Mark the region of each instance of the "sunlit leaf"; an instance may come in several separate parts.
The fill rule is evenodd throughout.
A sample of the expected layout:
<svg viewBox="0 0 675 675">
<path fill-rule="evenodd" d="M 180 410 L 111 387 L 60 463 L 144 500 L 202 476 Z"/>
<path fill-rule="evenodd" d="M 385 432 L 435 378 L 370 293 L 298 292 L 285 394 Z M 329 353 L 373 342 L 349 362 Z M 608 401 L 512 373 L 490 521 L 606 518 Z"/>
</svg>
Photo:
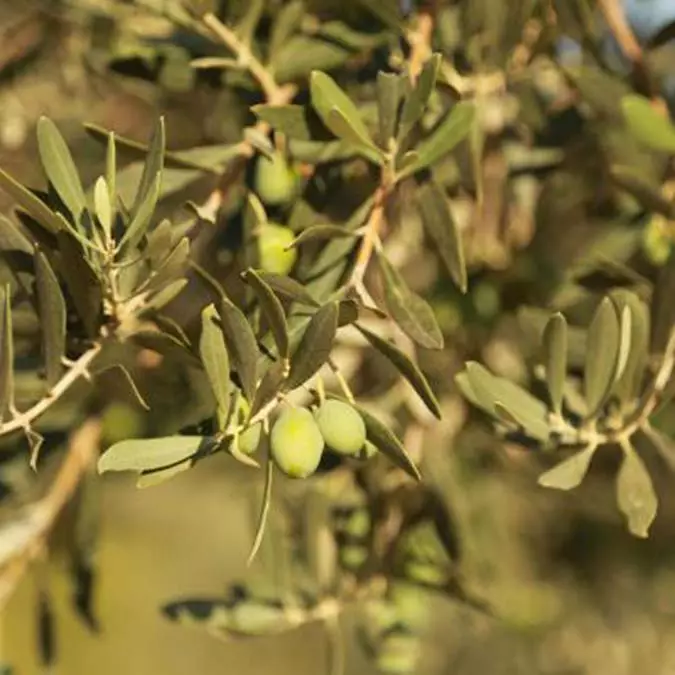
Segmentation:
<svg viewBox="0 0 675 675">
<path fill-rule="evenodd" d="M 542 340 L 544 353 L 544 361 L 546 376 L 546 382 L 553 411 L 558 414 L 562 412 L 563 395 L 567 371 L 567 322 L 562 314 L 558 313 L 550 318 L 545 327 Z"/>
<path fill-rule="evenodd" d="M 570 490 L 580 485 L 587 473 L 596 450 L 596 446 L 588 446 L 539 476 L 538 483 L 544 487 L 562 490 Z"/>
<path fill-rule="evenodd" d="M 628 127 L 633 135 L 641 142 L 655 150 L 671 153 L 675 153 L 675 126 L 662 114 L 654 108 L 649 99 L 635 94 L 630 94 L 621 98 L 621 108 Z"/>
<path fill-rule="evenodd" d="M 181 278 L 173 281 L 148 297 L 143 308 L 148 311 L 157 311 L 167 305 L 177 297 L 188 284 L 187 278 Z"/>
<path fill-rule="evenodd" d="M 657 513 L 658 503 L 651 478 L 641 458 L 630 443 L 626 442 L 622 445 L 624 452 L 623 460 L 617 476 L 616 486 L 618 506 L 622 513 L 626 516 L 629 530 L 636 537 L 644 538 L 648 536 L 649 529 Z"/>
<path fill-rule="evenodd" d="M 202 329 L 199 344 L 199 350 L 206 374 L 218 406 L 219 418 L 221 422 L 225 421 L 230 405 L 230 395 L 231 387 L 230 382 L 229 359 L 224 337 L 218 322 L 219 317 L 215 305 L 210 304 L 201 311 L 201 323 Z"/>
<path fill-rule="evenodd" d="M 326 240 L 338 238 L 358 238 L 357 234 L 348 230 L 340 226 L 328 224 L 319 224 L 307 228 L 300 233 L 294 240 L 290 246 L 295 247 L 310 242 Z"/>
<path fill-rule="evenodd" d="M 159 198 L 161 178 L 161 175 L 157 175 L 151 186 L 147 191 L 138 205 L 132 212 L 133 214 L 128 226 L 118 244 L 121 247 L 128 244 L 133 247 L 136 243 L 142 239 L 150 223 Z"/>
<path fill-rule="evenodd" d="M 159 117 L 154 129 L 149 145 L 140 181 L 134 202 L 130 210 L 131 222 L 139 220 L 138 211 L 148 211 L 148 203 L 156 203 L 157 199 L 150 196 L 160 192 L 165 149 L 165 126 L 163 117 Z"/>
<path fill-rule="evenodd" d="M 97 180 L 94 187 L 94 204 L 96 216 L 104 231 L 106 239 L 110 239 L 112 230 L 113 211 L 110 199 L 110 191 L 106 182 L 105 178 L 101 176 Z"/>
</svg>

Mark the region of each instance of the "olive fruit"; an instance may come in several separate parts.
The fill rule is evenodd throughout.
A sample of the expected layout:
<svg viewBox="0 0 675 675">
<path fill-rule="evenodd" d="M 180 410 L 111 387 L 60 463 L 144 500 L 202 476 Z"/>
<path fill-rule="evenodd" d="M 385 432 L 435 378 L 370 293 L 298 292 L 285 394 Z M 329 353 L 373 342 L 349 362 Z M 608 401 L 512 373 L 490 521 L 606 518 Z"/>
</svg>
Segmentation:
<svg viewBox="0 0 675 675">
<path fill-rule="evenodd" d="M 122 402 L 113 402 L 106 407 L 101 418 L 103 440 L 105 445 L 110 445 L 130 438 L 139 437 L 143 435 L 145 431 L 143 418 L 138 409 Z"/>
<path fill-rule="evenodd" d="M 367 562 L 369 552 L 367 547 L 359 544 L 348 544 L 343 546 L 339 550 L 339 557 L 341 566 L 348 570 L 355 571 L 362 567 Z"/>
<path fill-rule="evenodd" d="M 358 412 L 349 404 L 336 400 L 327 400 L 319 407 L 315 414 L 316 421 L 325 442 L 332 450 L 341 455 L 357 455 L 363 447 L 366 441 L 366 430 L 364 421 Z"/>
<path fill-rule="evenodd" d="M 292 230 L 280 224 L 269 222 L 260 226 L 258 237 L 258 244 L 260 267 L 266 272 L 274 274 L 285 275 L 290 272 L 297 258 L 297 250 L 293 248 L 287 249 L 295 238 Z"/>
<path fill-rule="evenodd" d="M 262 428 L 262 422 L 259 422 L 245 429 L 239 436 L 238 443 L 238 447 L 241 453 L 248 455 L 255 453 L 259 446 Z"/>
<path fill-rule="evenodd" d="M 288 203 L 293 197 L 296 191 L 297 181 L 293 171 L 289 167 L 282 153 L 274 153 L 271 158 L 259 156 L 255 169 L 254 184 L 255 190 L 263 203 L 269 206 L 278 206 Z"/>
<path fill-rule="evenodd" d="M 324 447 L 324 441 L 320 431 L 310 411 L 303 408 L 287 408 L 281 414 L 272 427 L 270 438 L 270 449 L 276 464 L 287 476 L 294 478 L 304 478 L 314 473 L 319 465 Z"/>
</svg>

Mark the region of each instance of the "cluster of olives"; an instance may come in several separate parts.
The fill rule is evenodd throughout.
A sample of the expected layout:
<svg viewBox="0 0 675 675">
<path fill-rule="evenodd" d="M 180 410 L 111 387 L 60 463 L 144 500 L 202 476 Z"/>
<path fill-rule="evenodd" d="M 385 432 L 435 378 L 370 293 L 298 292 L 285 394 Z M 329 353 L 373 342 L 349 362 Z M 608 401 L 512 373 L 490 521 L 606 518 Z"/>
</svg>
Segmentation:
<svg viewBox="0 0 675 675">
<path fill-rule="evenodd" d="M 276 465 L 287 475 L 294 478 L 306 478 L 317 470 L 325 447 L 340 455 L 361 458 L 370 457 L 376 449 L 366 438 L 366 427 L 361 415 L 349 404 L 336 400 L 326 400 L 313 412 L 305 408 L 286 408 L 273 425 L 270 436 L 270 449 Z"/>
</svg>

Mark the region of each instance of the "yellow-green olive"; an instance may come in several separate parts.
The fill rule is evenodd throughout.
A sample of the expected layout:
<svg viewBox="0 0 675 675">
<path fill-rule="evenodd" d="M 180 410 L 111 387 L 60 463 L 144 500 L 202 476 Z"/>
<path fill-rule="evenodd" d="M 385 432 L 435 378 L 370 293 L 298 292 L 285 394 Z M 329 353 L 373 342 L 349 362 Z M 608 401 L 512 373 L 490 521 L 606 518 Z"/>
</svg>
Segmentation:
<svg viewBox="0 0 675 675">
<path fill-rule="evenodd" d="M 328 400 L 323 403 L 315 413 L 316 420 L 326 445 L 332 450 L 342 455 L 357 455 L 363 447 L 366 441 L 366 430 L 364 421 L 358 412 L 349 404 L 336 400 Z"/>
<path fill-rule="evenodd" d="M 345 569 L 354 571 L 362 567 L 366 562 L 368 558 L 368 549 L 366 546 L 357 544 L 348 544 L 340 547 L 339 552 L 340 563 Z"/>
<path fill-rule="evenodd" d="M 419 638 L 413 635 L 407 634 L 392 634 L 387 636 L 379 648 L 379 652 L 376 658 L 376 664 L 381 673 L 388 675 L 406 675 L 416 672 L 419 658 L 420 658 L 420 645 Z"/>
<path fill-rule="evenodd" d="M 238 445 L 240 452 L 246 455 L 250 455 L 256 452 L 259 446 L 262 428 L 262 422 L 258 422 L 244 430 L 239 436 Z"/>
<path fill-rule="evenodd" d="M 288 203 L 293 197 L 296 191 L 297 181 L 295 174 L 289 167 L 283 155 L 276 152 L 271 158 L 260 156 L 256 165 L 254 181 L 255 190 L 263 203 L 269 206 L 278 206 Z"/>
<path fill-rule="evenodd" d="M 136 408 L 121 402 L 113 402 L 106 407 L 101 420 L 103 441 L 105 445 L 110 445 L 130 438 L 139 437 L 144 434 L 145 427 L 142 415 Z"/>
<path fill-rule="evenodd" d="M 281 414 L 272 427 L 270 438 L 270 449 L 275 462 L 280 469 L 288 476 L 294 478 L 306 478 L 315 472 L 320 462 L 324 447 L 324 441 L 320 431 L 310 411 L 303 408 L 287 408 Z"/>
<path fill-rule="evenodd" d="M 259 227 L 258 244 L 260 266 L 265 272 L 282 275 L 288 274 L 293 267 L 297 258 L 297 250 L 294 248 L 286 249 L 294 241 L 294 233 L 289 228 L 273 222 L 269 222 Z"/>
</svg>

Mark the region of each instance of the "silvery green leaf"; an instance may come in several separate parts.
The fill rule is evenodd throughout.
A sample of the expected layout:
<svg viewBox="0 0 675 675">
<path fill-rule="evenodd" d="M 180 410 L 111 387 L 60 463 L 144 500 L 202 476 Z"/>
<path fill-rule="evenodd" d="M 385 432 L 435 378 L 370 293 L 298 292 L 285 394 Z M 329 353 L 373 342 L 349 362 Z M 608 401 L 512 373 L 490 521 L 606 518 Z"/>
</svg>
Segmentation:
<svg viewBox="0 0 675 675">
<path fill-rule="evenodd" d="M 538 482 L 541 486 L 551 488 L 562 490 L 570 490 L 576 487 L 582 482 L 588 471 L 597 446 L 588 446 L 539 476 Z"/>
<path fill-rule="evenodd" d="M 545 327 L 542 340 L 543 344 L 546 381 L 552 408 L 555 413 L 560 414 L 562 410 L 563 396 L 567 371 L 567 322 L 562 314 L 557 313 L 550 318 Z"/>
<path fill-rule="evenodd" d="M 230 381 L 229 359 L 224 337 L 220 325 L 219 317 L 215 305 L 210 304 L 202 310 L 201 317 L 202 329 L 199 344 L 199 350 L 205 371 L 218 406 L 219 419 L 222 423 L 227 417 L 231 402 L 230 397 L 231 388 Z"/>
<path fill-rule="evenodd" d="M 617 478 L 616 487 L 619 508 L 626 517 L 629 530 L 636 537 L 644 538 L 648 536 L 649 529 L 657 513 L 658 503 L 651 478 L 642 460 L 629 441 L 623 444 L 624 456 Z"/>
</svg>

